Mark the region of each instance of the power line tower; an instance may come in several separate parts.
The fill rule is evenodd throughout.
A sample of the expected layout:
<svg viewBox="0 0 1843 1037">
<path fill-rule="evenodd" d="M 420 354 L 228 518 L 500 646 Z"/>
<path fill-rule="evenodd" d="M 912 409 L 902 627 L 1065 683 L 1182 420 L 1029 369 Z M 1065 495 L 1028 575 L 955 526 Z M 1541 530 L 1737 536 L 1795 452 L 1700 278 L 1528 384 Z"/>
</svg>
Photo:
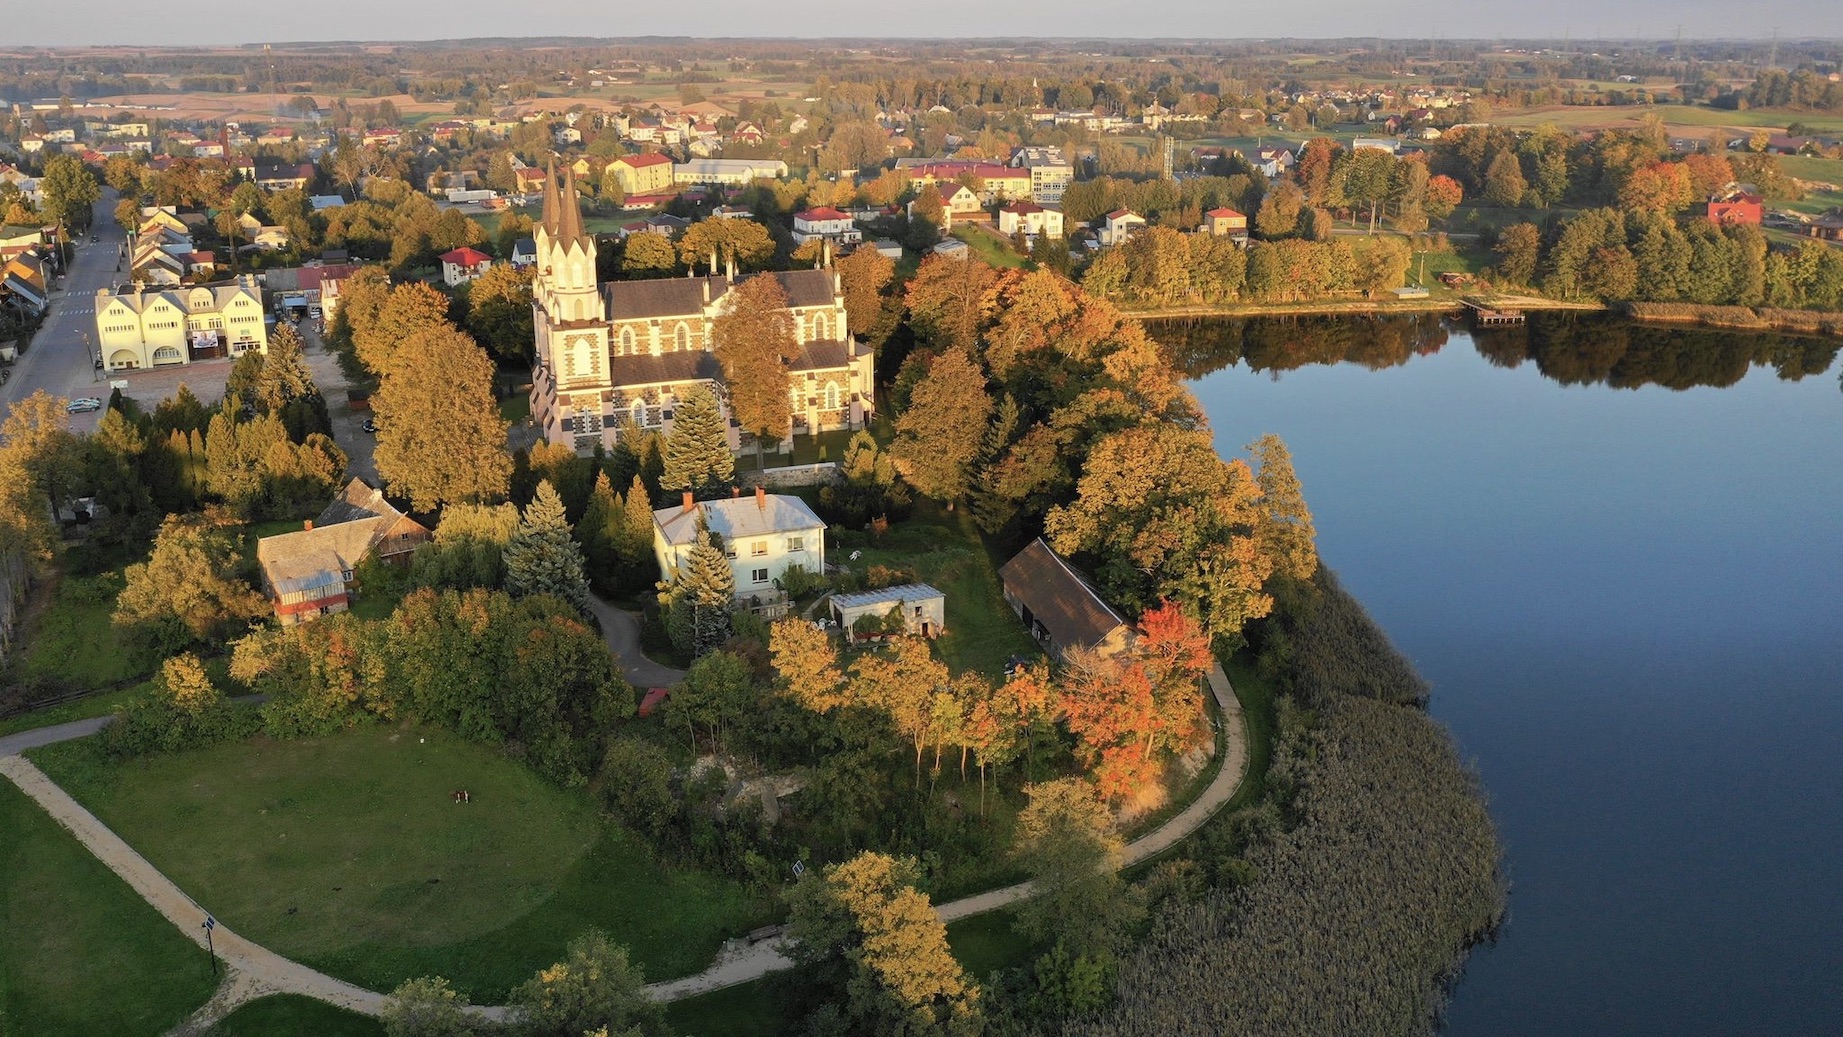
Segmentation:
<svg viewBox="0 0 1843 1037">
<path fill-rule="evenodd" d="M 1767 64 L 1769 70 L 1777 68 L 1778 64 L 1777 55 L 1779 43 L 1778 38 L 1778 28 L 1774 27 L 1772 31 L 1772 37 Z"/>
</svg>

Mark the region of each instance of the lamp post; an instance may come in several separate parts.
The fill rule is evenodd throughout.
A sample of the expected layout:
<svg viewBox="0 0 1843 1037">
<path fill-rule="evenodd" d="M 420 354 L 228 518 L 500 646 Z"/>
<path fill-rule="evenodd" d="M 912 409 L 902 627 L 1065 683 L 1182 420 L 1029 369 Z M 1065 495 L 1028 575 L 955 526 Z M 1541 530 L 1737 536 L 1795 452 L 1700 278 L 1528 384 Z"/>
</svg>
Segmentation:
<svg viewBox="0 0 1843 1037">
<path fill-rule="evenodd" d="M 207 936 L 208 955 L 214 976 L 218 973 L 212 936 L 216 924 L 214 918 L 208 914 L 202 924 Z"/>
</svg>

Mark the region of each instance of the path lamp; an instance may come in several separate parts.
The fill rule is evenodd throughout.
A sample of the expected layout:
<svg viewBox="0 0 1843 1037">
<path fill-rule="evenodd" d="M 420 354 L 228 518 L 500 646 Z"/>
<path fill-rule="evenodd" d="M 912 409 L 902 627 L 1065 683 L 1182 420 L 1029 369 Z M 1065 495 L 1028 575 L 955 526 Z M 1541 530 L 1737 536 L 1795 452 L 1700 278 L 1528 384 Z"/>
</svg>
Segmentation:
<svg viewBox="0 0 1843 1037">
<path fill-rule="evenodd" d="M 215 919 L 208 914 L 202 924 L 207 936 L 208 956 L 211 963 L 213 974 L 217 975 L 217 967 L 212 937 L 216 924 Z"/>
</svg>

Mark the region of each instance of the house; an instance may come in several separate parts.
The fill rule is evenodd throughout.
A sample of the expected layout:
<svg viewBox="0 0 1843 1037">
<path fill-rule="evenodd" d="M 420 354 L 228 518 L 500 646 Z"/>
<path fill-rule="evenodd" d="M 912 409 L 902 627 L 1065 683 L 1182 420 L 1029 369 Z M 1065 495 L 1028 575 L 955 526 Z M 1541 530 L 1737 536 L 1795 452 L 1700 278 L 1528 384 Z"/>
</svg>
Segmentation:
<svg viewBox="0 0 1843 1037">
<path fill-rule="evenodd" d="M 654 511 L 654 551 L 663 578 L 670 581 L 698 541 L 700 522 L 720 539 L 731 566 L 737 599 L 766 598 L 777 595 L 776 585 L 795 564 L 814 574 L 824 572 L 824 523 L 801 497 L 768 493 L 758 485 L 753 495 L 696 502 L 688 490 L 681 506 Z"/>
<path fill-rule="evenodd" d="M 25 253 L 36 250 L 47 243 L 45 228 L 31 225 L 2 225 L 0 229 L 0 260 L 6 260 Z"/>
<path fill-rule="evenodd" d="M 115 291 L 100 289 L 95 296 L 95 322 L 99 351 L 110 371 L 174 365 L 227 356 L 236 357 L 251 349 L 266 351 L 267 339 L 260 289 L 253 276 L 245 275 L 228 282 L 172 290 L 151 290 L 138 284 Z"/>
<path fill-rule="evenodd" d="M 876 620 L 885 620 L 894 611 L 901 622 L 902 633 L 932 639 L 945 633 L 944 593 L 926 584 L 907 584 L 874 591 L 851 594 L 836 594 L 829 598 L 833 617 L 844 630 L 848 642 L 857 642 L 856 625 L 867 617 Z"/>
<path fill-rule="evenodd" d="M 819 207 L 796 213 L 793 219 L 793 240 L 799 244 L 818 239 L 828 239 L 838 243 L 855 243 L 862 240 L 862 234 L 856 227 L 853 217 L 834 208 L 828 207 Z"/>
<path fill-rule="evenodd" d="M 1843 210 L 1834 210 L 1821 216 L 1812 219 L 1805 229 L 1808 236 L 1822 240 L 1843 241 Z"/>
<path fill-rule="evenodd" d="M 726 397 L 721 366 L 714 357 L 715 320 L 727 310 L 729 290 L 739 279 L 732 270 L 693 271 L 687 276 L 601 283 L 596 276 L 597 243 L 583 228 L 572 174 L 561 189 L 546 189 L 542 219 L 534 234 L 538 263 L 533 285 L 535 357 L 531 394 L 533 420 L 550 443 L 569 443 L 582 452 L 613 445 L 621 417 L 643 429 L 666 429 L 677 401 L 697 385 L 715 390 L 720 399 Z M 772 273 L 787 300 L 798 352 L 785 363 L 792 381 L 789 402 L 795 434 L 861 428 L 874 416 L 873 349 L 848 334 L 842 285 L 836 270 L 822 267 Z M 739 430 L 731 426 L 731 449 L 740 448 Z"/>
<path fill-rule="evenodd" d="M 1009 203 L 998 211 L 998 230 L 1007 237 L 1020 232 L 1030 237 L 1045 235 L 1053 240 L 1063 238 L 1063 215 L 1059 210 L 1045 207 L 1029 200 Z"/>
<path fill-rule="evenodd" d="M 1763 196 L 1754 185 L 1731 182 L 1708 199 L 1706 217 L 1714 223 L 1760 225 L 1763 219 Z"/>
<path fill-rule="evenodd" d="M 31 317 L 42 315 L 47 309 L 49 300 L 48 283 L 43 261 L 36 253 L 25 252 L 0 262 L 0 305 L 8 306 L 18 313 Z"/>
<path fill-rule="evenodd" d="M 966 242 L 955 238 L 948 238 L 934 245 L 931 250 L 933 254 L 956 260 L 966 260 L 970 258 L 971 252 L 970 248 Z"/>
<path fill-rule="evenodd" d="M 510 258 L 510 263 L 515 269 L 524 270 L 536 265 L 536 250 L 535 241 L 531 238 L 520 238 L 514 244 Z"/>
<path fill-rule="evenodd" d="M 982 185 L 975 197 L 971 212 L 994 201 L 1032 198 L 1034 178 L 1031 171 L 988 162 L 898 159 L 897 168 L 909 177 L 917 189 L 933 183 L 941 193 L 945 201 L 951 190 L 949 184 L 970 176 Z"/>
<path fill-rule="evenodd" d="M 406 565 L 416 546 L 430 539 L 430 530 L 389 503 L 381 492 L 355 477 L 318 518 L 304 523 L 302 530 L 261 538 L 256 549 L 264 591 L 270 599 L 278 622 L 286 627 L 347 610 L 357 588 L 356 573 L 366 559 L 373 557 L 390 564 Z"/>
<path fill-rule="evenodd" d="M 257 186 L 269 191 L 288 189 L 305 189 L 317 174 L 312 162 L 288 162 L 272 159 L 259 158 L 254 161 L 251 179 Z"/>
<path fill-rule="evenodd" d="M 1214 236 L 1227 236 L 1244 241 L 1248 235 L 1248 216 L 1231 208 L 1224 207 L 1211 210 L 1204 214 L 1203 231 Z"/>
<path fill-rule="evenodd" d="M 978 195 L 965 186 L 953 181 L 940 181 L 934 185 L 941 199 L 944 211 L 949 215 L 951 221 L 951 216 L 977 214 L 983 210 Z"/>
<path fill-rule="evenodd" d="M 1104 247 L 1120 244 L 1133 234 L 1146 226 L 1146 219 L 1130 210 L 1122 209 L 1105 214 L 1099 234 L 1100 244 Z"/>
<path fill-rule="evenodd" d="M 1049 654 L 1059 659 L 1072 648 L 1089 649 L 1108 656 L 1129 650 L 1135 642 L 1135 632 L 1117 612 L 1103 600 L 1086 579 L 1039 537 L 999 569 L 1004 598 L 1034 637 L 1044 644 Z"/>
<path fill-rule="evenodd" d="M 250 242 L 250 246 L 263 251 L 272 251 L 286 249 L 290 243 L 290 236 L 286 228 L 279 226 L 266 226 L 252 214 L 244 213 L 237 220 L 240 234 Z"/>
<path fill-rule="evenodd" d="M 442 266 L 444 283 L 451 288 L 473 281 L 485 273 L 492 264 L 492 258 L 473 248 L 464 246 L 438 256 Z"/>
<path fill-rule="evenodd" d="M 671 157 L 661 154 L 643 154 L 619 157 L 611 164 L 626 196 L 658 194 L 669 191 L 674 182 L 674 167 Z"/>
</svg>

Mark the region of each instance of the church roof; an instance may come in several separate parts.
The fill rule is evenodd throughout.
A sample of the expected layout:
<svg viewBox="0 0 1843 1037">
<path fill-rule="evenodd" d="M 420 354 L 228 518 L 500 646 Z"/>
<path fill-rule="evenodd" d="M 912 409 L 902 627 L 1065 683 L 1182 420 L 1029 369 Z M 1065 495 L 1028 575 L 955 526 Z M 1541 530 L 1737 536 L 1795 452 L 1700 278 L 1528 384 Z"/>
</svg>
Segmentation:
<svg viewBox="0 0 1843 1037">
<path fill-rule="evenodd" d="M 715 302 L 730 290 L 732 283 L 727 276 L 681 277 L 603 283 L 602 289 L 610 321 L 652 318 L 703 316 L 706 305 L 705 284 L 709 286 L 708 300 Z M 832 272 L 823 268 L 774 272 L 792 308 L 831 307 L 836 299 Z"/>
</svg>

